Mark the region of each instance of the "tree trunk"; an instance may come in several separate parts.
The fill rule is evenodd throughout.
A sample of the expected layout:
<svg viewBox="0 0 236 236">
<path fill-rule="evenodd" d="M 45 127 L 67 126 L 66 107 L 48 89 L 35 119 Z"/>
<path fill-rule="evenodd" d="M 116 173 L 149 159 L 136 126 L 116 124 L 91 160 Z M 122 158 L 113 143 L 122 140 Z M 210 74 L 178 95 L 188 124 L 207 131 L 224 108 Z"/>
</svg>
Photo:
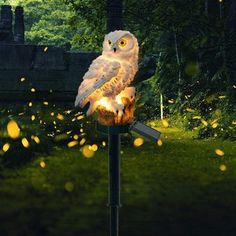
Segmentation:
<svg viewBox="0 0 236 236">
<path fill-rule="evenodd" d="M 160 93 L 160 111 L 161 119 L 165 118 L 164 117 L 164 112 L 163 109 L 164 111 L 163 107 L 164 109 L 163 102 L 163 96 L 161 92 Z"/>
<path fill-rule="evenodd" d="M 122 12 L 123 10 L 123 1 L 121 0 L 107 0 L 107 31 L 108 33 L 112 31 L 118 30 L 122 30 L 123 28 Z"/>
<path fill-rule="evenodd" d="M 182 80 L 181 65 L 180 57 L 179 52 L 177 39 L 177 35 L 178 34 L 174 33 L 175 48 L 176 54 L 176 59 L 178 67 L 178 98 L 181 103 L 182 93 Z"/>
<path fill-rule="evenodd" d="M 232 0 L 228 16 L 225 23 L 225 66 L 227 74 L 227 88 L 229 99 L 230 105 L 234 107 L 235 107 L 236 103 L 236 88 L 235 90 L 236 82 L 236 4 L 235 0 Z"/>
</svg>

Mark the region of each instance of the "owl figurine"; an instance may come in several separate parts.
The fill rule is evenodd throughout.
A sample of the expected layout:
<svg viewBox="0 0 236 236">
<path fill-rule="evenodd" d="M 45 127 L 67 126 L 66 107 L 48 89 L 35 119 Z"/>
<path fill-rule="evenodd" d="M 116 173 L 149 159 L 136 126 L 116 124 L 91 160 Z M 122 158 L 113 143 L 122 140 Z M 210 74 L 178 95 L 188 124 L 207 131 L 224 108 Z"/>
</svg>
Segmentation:
<svg viewBox="0 0 236 236">
<path fill-rule="evenodd" d="M 117 30 L 106 35 L 103 44 L 103 50 L 102 54 L 94 60 L 85 74 L 82 82 L 78 90 L 78 94 L 75 101 L 75 106 L 80 106 L 82 109 L 89 101 L 89 108 L 86 114 L 89 115 L 93 113 L 100 104 L 107 109 L 106 110 L 113 112 L 118 116 L 122 116 L 124 107 L 120 98 L 123 97 L 127 97 L 132 101 L 135 96 L 135 87 L 128 87 L 133 80 L 135 75 L 138 70 L 138 57 L 139 49 L 138 42 L 134 35 L 127 31 Z"/>
</svg>

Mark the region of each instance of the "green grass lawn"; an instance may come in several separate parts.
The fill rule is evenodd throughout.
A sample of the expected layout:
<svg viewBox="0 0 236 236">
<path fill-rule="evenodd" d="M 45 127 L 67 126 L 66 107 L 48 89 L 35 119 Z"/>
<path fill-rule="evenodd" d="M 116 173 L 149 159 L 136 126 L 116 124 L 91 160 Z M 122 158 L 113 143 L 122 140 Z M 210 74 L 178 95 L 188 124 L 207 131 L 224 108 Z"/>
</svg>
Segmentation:
<svg viewBox="0 0 236 236">
<path fill-rule="evenodd" d="M 189 235 L 236 235 L 235 219 L 236 215 L 236 142 L 213 140 L 197 140 L 193 138 L 194 134 L 173 128 L 161 130 L 164 143 L 161 147 L 146 141 L 143 146 L 136 148 L 130 145 L 122 146 L 122 191 L 121 195 L 122 203 L 120 218 L 120 236 Z M 71 149 L 66 148 L 56 149 L 48 156 L 39 156 L 25 166 L 15 169 L 2 168 L 0 174 L 0 235 L 34 236 L 38 235 L 69 236 L 73 235 L 80 236 L 105 236 L 109 234 L 108 229 L 107 189 L 108 184 L 107 177 L 107 148 L 100 148 L 92 158 L 84 158 L 78 148 Z M 225 154 L 222 158 L 214 154 L 217 148 L 223 150 Z M 226 171 L 220 171 L 220 165 L 225 165 Z M 40 161 L 45 161 L 45 169 L 40 166 Z"/>
</svg>

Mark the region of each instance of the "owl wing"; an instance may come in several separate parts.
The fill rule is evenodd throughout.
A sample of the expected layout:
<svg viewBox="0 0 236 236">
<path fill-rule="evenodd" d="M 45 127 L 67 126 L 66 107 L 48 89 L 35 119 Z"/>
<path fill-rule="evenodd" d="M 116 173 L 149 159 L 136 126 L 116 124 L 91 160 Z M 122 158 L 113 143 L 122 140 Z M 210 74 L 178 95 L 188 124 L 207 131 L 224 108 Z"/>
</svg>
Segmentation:
<svg viewBox="0 0 236 236">
<path fill-rule="evenodd" d="M 105 59 L 101 56 L 99 57 L 93 61 L 89 68 L 88 72 L 84 75 L 83 80 L 80 86 L 79 87 L 77 96 L 75 102 L 75 106 L 79 106 L 84 107 L 88 101 L 88 97 L 94 93 L 97 90 L 114 77 L 117 76 L 121 66 L 119 62 L 115 61 L 112 61 Z"/>
</svg>

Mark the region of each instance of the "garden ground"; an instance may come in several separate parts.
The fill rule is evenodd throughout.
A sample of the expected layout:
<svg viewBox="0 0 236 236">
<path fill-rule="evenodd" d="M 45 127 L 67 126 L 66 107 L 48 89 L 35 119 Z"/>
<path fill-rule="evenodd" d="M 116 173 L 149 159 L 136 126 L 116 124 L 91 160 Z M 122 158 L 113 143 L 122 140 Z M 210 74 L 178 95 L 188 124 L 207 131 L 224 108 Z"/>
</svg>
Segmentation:
<svg viewBox="0 0 236 236">
<path fill-rule="evenodd" d="M 127 144 L 122 146 L 122 205 L 120 217 L 120 235 L 125 236 L 186 235 L 236 235 L 235 217 L 236 213 L 236 143 L 214 139 L 204 140 L 193 139 L 193 133 L 174 128 L 162 129 L 163 146 L 159 146 L 146 141 L 142 146 L 136 148 Z M 49 235 L 58 236 L 62 235 L 69 236 L 73 235 L 84 236 L 103 236 L 108 235 L 108 210 L 106 206 L 107 200 L 107 147 L 100 147 L 93 158 L 84 158 L 78 147 L 72 149 L 64 148 L 56 148 L 47 156 L 39 156 L 24 166 L 13 169 L 2 168 L 0 174 L 0 234 L 4 236 L 22 235 L 26 236 Z M 225 152 L 223 156 L 216 155 L 215 149 L 219 149 Z"/>
</svg>

